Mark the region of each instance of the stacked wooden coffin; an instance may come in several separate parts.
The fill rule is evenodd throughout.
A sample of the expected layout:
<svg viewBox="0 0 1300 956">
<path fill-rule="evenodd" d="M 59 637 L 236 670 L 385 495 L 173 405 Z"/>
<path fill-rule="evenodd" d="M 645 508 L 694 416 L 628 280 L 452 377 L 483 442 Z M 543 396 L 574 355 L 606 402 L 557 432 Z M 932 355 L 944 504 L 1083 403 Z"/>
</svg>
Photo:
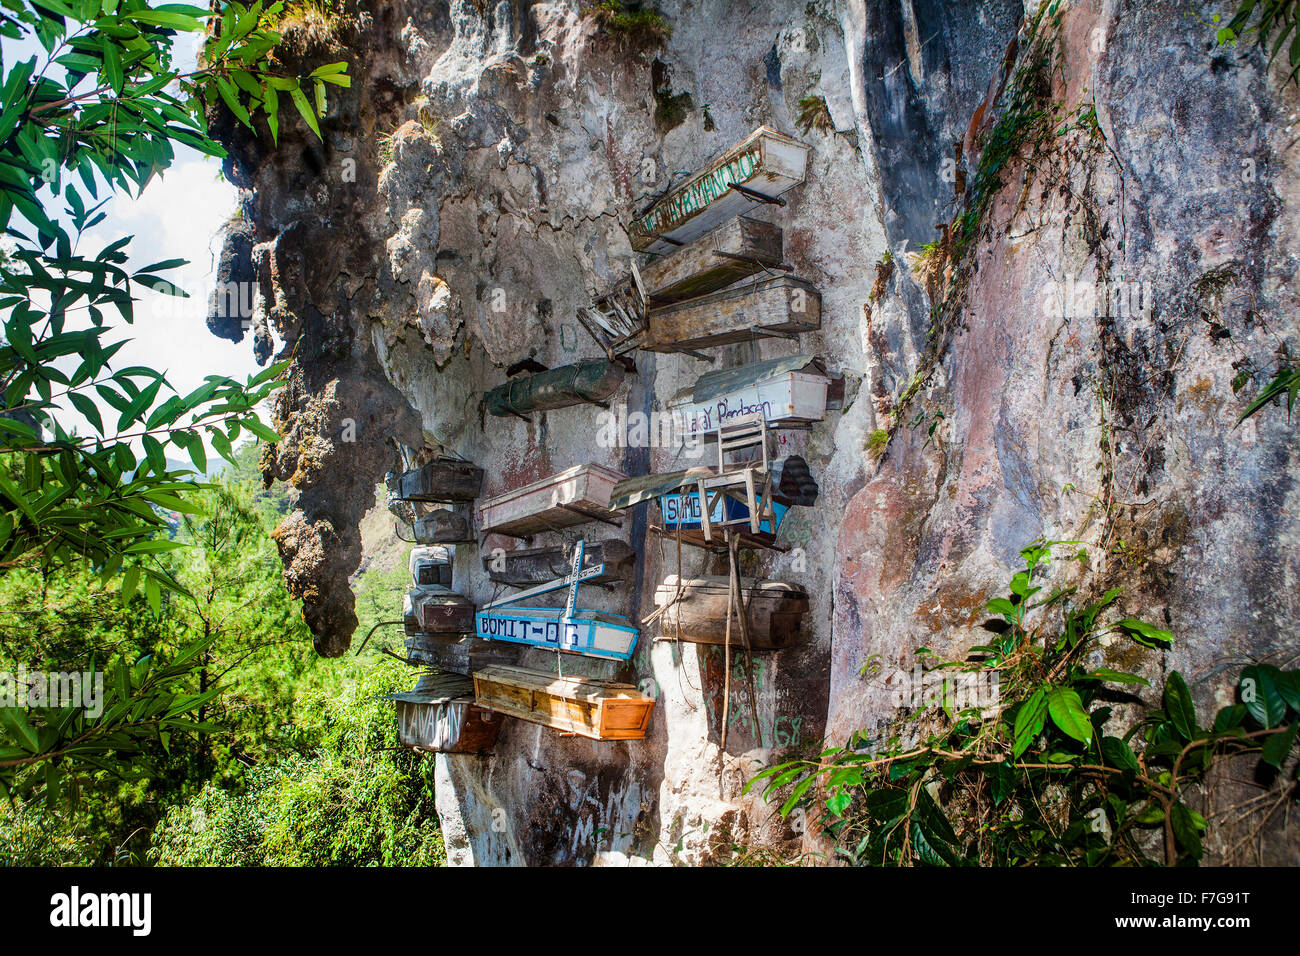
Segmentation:
<svg viewBox="0 0 1300 956">
<path fill-rule="evenodd" d="M 414 543 L 422 545 L 469 543 L 472 539 L 471 505 L 481 492 L 484 470 L 462 460 L 442 457 L 395 477 L 390 486 L 390 511 L 412 525 Z"/>
<path fill-rule="evenodd" d="M 640 632 L 624 616 L 577 606 L 578 587 L 581 583 L 612 580 L 616 569 L 587 561 L 584 540 L 574 546 L 569 573 L 484 605 L 475 616 L 476 636 L 487 642 L 497 642 L 613 660 L 629 660 Z M 565 678 L 520 667 L 486 667 L 475 671 L 475 698 L 480 706 L 559 730 L 604 740 L 643 737 L 653 700 L 627 685 L 589 678 Z M 550 560 L 536 550 L 514 564 L 512 582 L 542 575 Z M 563 606 L 540 607 L 523 602 L 560 591 L 567 592 Z M 603 542 L 598 553 L 617 559 L 626 545 L 619 542 Z"/>
<path fill-rule="evenodd" d="M 699 350 L 775 336 L 791 338 L 820 328 L 820 295 L 810 283 L 790 275 L 783 261 L 783 239 L 780 227 L 747 214 L 768 205 L 785 205 L 780 195 L 804 181 L 808 146 L 764 126 L 662 198 L 630 225 L 632 247 L 650 257 L 639 271 L 648 298 L 642 349 L 665 352 L 681 352 L 707 358 Z"/>
<path fill-rule="evenodd" d="M 656 590 L 655 604 L 664 611 L 659 617 L 661 639 L 716 645 L 726 641 L 728 612 L 736 616 L 737 622 L 732 625 L 733 641 L 738 646 L 746 639 L 751 650 L 776 650 L 796 644 L 801 636 L 802 621 L 809 608 L 808 595 L 804 588 L 780 582 L 742 578 L 735 593 L 731 592 L 729 577 L 680 578 L 670 574 Z M 744 620 L 743 628 L 738 621 L 742 616 Z"/>
<path fill-rule="evenodd" d="M 474 667 L 497 663 L 511 663 L 514 656 L 499 646 L 490 645 L 474 637 L 474 603 L 452 590 L 452 564 L 450 550 L 440 546 L 420 546 L 412 549 L 410 560 L 412 587 L 404 597 L 403 620 L 408 661 L 463 675 L 469 675 Z"/>
<path fill-rule="evenodd" d="M 480 509 L 483 532 L 522 537 L 594 521 L 617 524 L 617 516 L 609 507 L 611 493 L 615 485 L 627 477 L 620 472 L 594 463 L 573 467 L 544 479 L 484 500 Z"/>
</svg>

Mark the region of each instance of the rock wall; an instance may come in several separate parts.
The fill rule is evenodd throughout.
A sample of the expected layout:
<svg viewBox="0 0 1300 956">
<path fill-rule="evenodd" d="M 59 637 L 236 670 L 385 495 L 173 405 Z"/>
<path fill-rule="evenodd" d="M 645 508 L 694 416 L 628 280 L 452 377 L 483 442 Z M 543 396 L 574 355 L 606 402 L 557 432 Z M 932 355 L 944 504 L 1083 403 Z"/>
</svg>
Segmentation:
<svg viewBox="0 0 1300 956">
<path fill-rule="evenodd" d="M 484 418 L 478 399 L 525 356 L 551 366 L 599 354 L 574 316 L 631 261 L 626 225 L 655 196 L 764 123 L 811 144 L 807 181 L 767 214 L 784 228 L 786 260 L 822 292 L 822 329 L 798 343 L 847 377 L 845 406 L 808 432 L 783 432 L 782 450 L 806 457 L 822 489 L 816 509 L 794 509 L 781 530 L 791 552 L 746 555 L 744 570 L 805 585 L 813 599 L 802 646 L 733 666 L 730 713 L 722 715 L 723 659 L 717 650 L 643 639 L 628 666 L 566 658 L 564 670 L 625 678 L 657 696 L 645 742 L 591 742 L 510 720 L 490 757 L 438 757 L 438 808 L 453 862 L 485 864 L 699 862 L 732 858 L 734 846 L 824 850 L 814 835 L 741 790 L 749 775 L 775 758 L 879 727 L 896 713 L 884 684 L 858 676 L 868 656 L 909 671 L 922 645 L 949 654 L 980 642 L 983 602 L 1003 591 L 1023 546 L 1037 536 L 1084 541 L 1092 556 L 1084 588 L 1124 587 L 1124 608 L 1174 631 L 1174 648 L 1127 663 L 1150 674 L 1182 669 L 1207 707 L 1231 695 L 1227 668 L 1295 651 L 1300 570 L 1297 426 L 1272 408 L 1234 428 L 1237 416 L 1300 338 L 1295 298 L 1295 90 L 1253 50 L 1220 50 L 1183 2 L 1021 2 L 665 0 L 658 4 L 673 32 L 662 44 L 631 48 L 568 2 L 362 3 L 330 36 L 303 38 L 290 57 L 311 64 L 348 56 L 355 85 L 332 99 L 321 141 L 286 122 L 279 148 L 227 125 L 231 178 L 245 189 L 246 232 L 228 245 L 231 276 L 249 268 L 261 286 L 260 342 L 279 336 L 294 365 L 276 412 L 285 439 L 264 460 L 266 474 L 302 488 L 297 511 L 277 533 L 290 590 L 301 598 L 321 654 L 342 654 L 356 625 L 346 581 L 361 557 L 357 525 L 402 443 L 423 455 L 452 451 L 487 469 L 486 496 L 591 460 L 634 475 L 675 465 L 669 450 L 600 446 L 592 406 L 540 413 L 531 420 Z M 983 182 L 980 147 L 1017 92 L 1064 118 L 1005 160 L 964 245 L 950 226 Z M 642 618 L 677 554 L 646 530 L 644 508 L 618 531 L 601 526 L 547 537 L 548 543 L 621 533 L 642 552 L 632 587 L 600 597 L 607 609 Z M 709 367 L 689 357 L 641 352 L 613 405 L 650 412 Z M 456 589 L 480 603 L 493 595 L 474 546 L 456 552 Z M 772 340 L 717 350 L 720 368 L 791 352 L 791 342 Z M 810 97 L 825 100 L 825 120 L 801 134 L 796 124 Z M 685 573 L 723 573 L 718 560 L 688 552 Z M 526 651 L 520 663 L 553 669 L 553 655 Z M 1275 859 L 1296 862 L 1294 840 L 1274 843 Z M 490 535 L 480 547 L 513 546 Z"/>
</svg>

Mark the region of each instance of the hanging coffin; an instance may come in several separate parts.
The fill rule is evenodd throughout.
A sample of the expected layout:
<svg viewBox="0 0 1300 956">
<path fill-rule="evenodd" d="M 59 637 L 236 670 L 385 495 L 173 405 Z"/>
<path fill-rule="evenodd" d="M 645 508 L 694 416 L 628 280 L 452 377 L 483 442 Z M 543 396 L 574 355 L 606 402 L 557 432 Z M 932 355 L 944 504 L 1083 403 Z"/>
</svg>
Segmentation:
<svg viewBox="0 0 1300 956">
<path fill-rule="evenodd" d="M 595 299 L 591 307 L 577 309 L 578 320 L 612 360 L 637 347 L 644 336 L 647 301 L 640 273 L 634 263 L 629 275 L 604 294 Z"/>
<path fill-rule="evenodd" d="M 821 326 L 819 293 L 809 282 L 790 276 L 778 276 L 750 281 L 697 298 L 649 310 L 647 337 L 641 348 L 653 351 L 691 353 L 696 349 L 717 347 L 774 336 L 793 337 L 801 333 L 815 331 Z"/>
<path fill-rule="evenodd" d="M 675 532 L 678 528 L 696 530 L 702 528 L 702 518 L 699 491 L 692 491 L 688 493 L 662 495 L 658 500 L 663 530 L 667 532 Z M 715 503 L 710 515 L 711 523 L 721 525 L 725 520 L 736 521 L 750 517 L 746 503 L 722 495 Z M 786 504 L 774 500 L 773 509 L 775 520 L 764 519 L 760 525 L 760 533 L 775 537 L 789 508 Z"/>
<path fill-rule="evenodd" d="M 468 513 L 458 510 L 438 508 L 414 520 L 412 524 L 414 540 L 421 545 L 467 543 L 472 541 L 471 525 Z"/>
<path fill-rule="evenodd" d="M 400 475 L 397 481 L 396 497 L 410 501 L 439 502 L 466 502 L 474 500 L 480 493 L 484 471 L 468 462 L 446 458 L 440 458 Z"/>
<path fill-rule="evenodd" d="M 408 562 L 412 585 L 417 588 L 435 586 L 450 588 L 452 583 L 452 570 L 450 553 L 447 548 L 439 546 L 420 546 L 412 549 Z"/>
<path fill-rule="evenodd" d="M 669 575 L 656 591 L 655 604 L 664 610 L 659 620 L 661 639 L 721 645 L 726 642 L 730 579 L 724 576 L 680 580 L 676 575 Z M 802 620 L 809 608 L 808 594 L 804 588 L 779 582 L 741 578 L 740 594 L 747 610 L 746 619 L 751 649 L 779 649 L 796 643 L 800 637 Z M 743 646 L 738 608 L 733 602 L 731 636 L 733 646 Z"/>
<path fill-rule="evenodd" d="M 620 660 L 629 659 L 636 645 L 638 631 L 621 615 L 576 607 L 578 585 L 604 575 L 604 565 L 589 566 L 584 563 L 585 542 L 579 541 L 575 547 L 571 574 L 504 599 L 484 605 L 475 616 L 476 636 L 482 639 L 522 644 L 540 648 Z M 524 607 L 514 603 L 562 589 L 568 589 L 566 606 L 554 608 Z"/>
<path fill-rule="evenodd" d="M 492 582 L 523 588 L 544 584 L 567 573 L 571 565 L 571 558 L 562 547 L 542 547 L 483 554 L 482 561 L 484 569 Z M 636 553 L 628 544 L 619 540 L 607 540 L 586 545 L 584 567 L 603 566 L 604 573 L 585 582 L 596 585 L 607 585 L 625 581 L 630 577 Z"/>
<path fill-rule="evenodd" d="M 432 666 L 442 671 L 466 675 L 479 668 L 496 664 L 512 664 L 517 656 L 517 648 L 507 644 L 494 644 L 465 634 L 449 635 L 419 634 L 413 635 L 408 634 L 405 641 L 408 662 Z"/>
<path fill-rule="evenodd" d="M 616 523 L 616 514 L 610 508 L 610 495 L 615 485 L 626 478 L 621 472 L 592 463 L 573 467 L 548 478 L 483 501 L 481 505 L 481 524 L 483 533 L 497 533 L 521 537 L 544 531 L 576 525 L 595 520 Z"/>
<path fill-rule="evenodd" d="M 440 634 L 461 635 L 473 632 L 475 607 L 472 602 L 445 587 L 436 586 L 418 587 L 408 592 L 404 601 L 403 612 L 404 629 L 407 635 L 426 634 Z"/>
<path fill-rule="evenodd" d="M 680 186 L 671 190 L 631 224 L 629 234 L 633 248 L 641 252 L 667 253 L 762 202 L 770 202 L 804 180 L 808 146 L 767 127 L 761 127 L 744 140 L 715 160 Z"/>
<path fill-rule="evenodd" d="M 825 418 L 830 379 L 817 359 L 810 355 L 798 355 L 764 361 L 736 368 L 715 370 L 703 374 L 693 386 L 682 390 L 668 402 L 668 408 L 679 417 L 684 436 L 715 437 L 719 426 L 736 417 L 762 412 L 770 428 L 802 427 Z"/>
<path fill-rule="evenodd" d="M 599 740 L 643 739 L 655 700 L 643 694 L 633 685 L 596 678 L 564 677 L 517 667 L 490 666 L 474 672 L 475 698 L 478 706 L 561 731 Z"/>
<path fill-rule="evenodd" d="M 387 696 L 396 702 L 399 736 L 402 744 L 417 750 L 435 753 L 479 753 L 492 750 L 503 723 L 500 716 L 474 704 L 473 678 L 459 674 L 429 673 L 421 675 L 414 690 Z"/>
<path fill-rule="evenodd" d="M 782 231 L 773 224 L 747 217 L 740 217 L 713 230 L 696 241 L 669 254 L 653 258 L 642 271 L 643 279 L 650 291 L 650 307 L 662 306 L 713 292 L 768 269 L 782 267 Z"/>
<path fill-rule="evenodd" d="M 485 409 L 494 416 L 515 415 L 525 417 L 532 412 L 557 409 L 579 404 L 594 404 L 604 407 L 605 400 L 612 396 L 624 380 L 625 370 L 623 364 L 602 360 L 589 360 L 566 366 L 517 376 L 484 394 Z"/>
</svg>

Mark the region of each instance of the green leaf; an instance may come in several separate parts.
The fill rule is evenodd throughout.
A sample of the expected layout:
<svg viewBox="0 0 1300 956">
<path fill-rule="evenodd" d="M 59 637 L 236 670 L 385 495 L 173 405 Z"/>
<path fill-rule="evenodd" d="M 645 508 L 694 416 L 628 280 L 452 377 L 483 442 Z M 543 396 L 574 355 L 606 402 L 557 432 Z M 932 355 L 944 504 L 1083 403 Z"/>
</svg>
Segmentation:
<svg viewBox="0 0 1300 956">
<path fill-rule="evenodd" d="M 1057 727 L 1069 736 L 1086 744 L 1090 742 L 1093 730 L 1092 724 L 1077 692 L 1063 687 L 1053 687 L 1047 694 L 1048 711 Z"/>
<path fill-rule="evenodd" d="M 1164 706 L 1171 722 L 1184 741 L 1190 742 L 1199 736 L 1194 704 L 1191 693 L 1180 673 L 1175 670 L 1167 678 L 1164 693 Z"/>
<path fill-rule="evenodd" d="M 21 707 L 5 707 L 0 709 L 0 723 L 9 730 L 16 742 L 28 752 L 34 754 L 39 752 L 39 743 L 37 733 L 28 721 L 27 715 Z"/>
<path fill-rule="evenodd" d="M 1125 631 L 1135 641 L 1146 646 L 1155 647 L 1171 643 L 1173 639 L 1171 632 L 1160 629 L 1137 619 L 1127 618 L 1117 623 L 1117 627 Z"/>
<path fill-rule="evenodd" d="M 1193 859 L 1199 859 L 1203 851 L 1200 833 L 1205 827 L 1204 819 L 1182 803 L 1173 803 L 1170 812 L 1170 822 L 1177 841 Z"/>
<path fill-rule="evenodd" d="M 1262 757 L 1263 761 L 1278 769 L 1282 768 L 1283 763 L 1289 754 L 1296 738 L 1300 723 L 1292 723 L 1290 726 L 1268 737 L 1262 745 Z"/>
<path fill-rule="evenodd" d="M 1101 746 L 1102 754 L 1109 763 L 1119 768 L 1136 772 L 1140 770 L 1140 766 L 1136 757 L 1129 745 L 1122 739 L 1110 736 L 1102 737 Z"/>
<path fill-rule="evenodd" d="M 311 106 L 301 88 L 295 87 L 289 91 L 294 103 L 304 120 L 312 131 L 321 139 L 316 119 Z"/>
<path fill-rule="evenodd" d="M 1018 759 L 1040 734 L 1044 726 L 1048 709 L 1047 696 L 1044 689 L 1040 687 L 1021 706 L 1016 715 L 1013 734 L 1014 738 L 1013 756 Z"/>
<path fill-rule="evenodd" d="M 1286 703 L 1277 686 L 1277 676 L 1281 673 L 1277 668 L 1267 665 L 1257 665 L 1243 669 L 1239 681 L 1239 691 L 1244 705 L 1252 718 L 1263 727 L 1267 729 L 1279 726 L 1285 717 Z"/>
<path fill-rule="evenodd" d="M 1099 668 L 1086 676 L 1113 683 L 1135 685 L 1150 686 L 1150 682 L 1144 678 L 1134 674 L 1115 671 L 1108 668 Z"/>
</svg>

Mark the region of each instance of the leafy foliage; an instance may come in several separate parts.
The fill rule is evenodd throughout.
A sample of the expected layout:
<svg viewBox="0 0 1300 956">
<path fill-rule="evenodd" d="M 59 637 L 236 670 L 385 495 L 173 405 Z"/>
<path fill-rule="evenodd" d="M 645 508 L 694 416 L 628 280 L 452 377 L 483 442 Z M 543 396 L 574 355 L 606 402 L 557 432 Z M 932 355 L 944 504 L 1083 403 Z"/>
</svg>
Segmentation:
<svg viewBox="0 0 1300 956">
<path fill-rule="evenodd" d="M 1300 0 L 1243 0 L 1236 14 L 1218 30 L 1217 40 L 1220 45 L 1235 45 L 1238 39 L 1254 33 L 1259 44 L 1264 47 L 1271 42 L 1270 62 L 1286 47 L 1291 71 L 1288 78 L 1300 84 L 1300 36 L 1297 32 L 1300 14 Z M 1252 20 L 1257 12 L 1260 18 L 1252 26 Z M 1214 22 L 1219 24 L 1220 18 L 1215 14 Z"/>
<path fill-rule="evenodd" d="M 1084 605 L 1071 604 L 1074 588 L 1061 588 L 1041 597 L 1040 579 L 1053 549 L 1071 543 L 1038 541 L 1023 550 L 1026 566 L 1011 579 L 1008 595 L 988 602 L 998 640 L 972 649 L 970 657 L 937 665 L 960 673 L 999 674 L 1000 706 L 956 708 L 946 697 L 943 714 L 922 713 L 906 744 L 901 732 L 884 740 L 853 739 L 848 747 L 827 749 L 816 759 L 793 760 L 761 771 L 746 788 L 762 783 L 766 798 L 785 797 L 780 810 L 785 816 L 801 805 L 821 802 L 820 824 L 836 839 L 838 852 L 852 863 L 867 865 L 1090 865 L 1151 863 L 1153 843 L 1167 864 L 1200 860 L 1207 823 L 1187 800 L 1187 787 L 1202 779 L 1219 754 L 1259 752 L 1263 764 L 1282 770 L 1300 727 L 1300 672 L 1253 666 L 1241 674 L 1241 703 L 1221 709 L 1208 728 L 1202 725 L 1187 684 L 1177 670 L 1168 675 L 1160 704 L 1123 732 L 1113 728 L 1115 706 L 1138 703 L 1122 689 L 1149 685 L 1142 676 L 1087 664 L 1100 636 L 1121 635 L 1145 647 L 1165 647 L 1173 635 L 1133 617 L 1102 623 L 1121 595 L 1115 589 Z M 1048 610 L 1060 611 L 1059 626 L 1049 628 Z M 1078 550 L 1068 560 L 1086 560 Z"/>
<path fill-rule="evenodd" d="M 1253 415 L 1282 395 L 1286 395 L 1286 402 L 1289 419 L 1300 394 L 1300 369 L 1282 367 L 1272 379 L 1239 417 L 1238 423 Z"/>
<path fill-rule="evenodd" d="M 202 641 L 184 647 L 169 658 L 157 652 L 134 660 L 122 656 L 105 669 L 100 714 L 81 706 L 49 707 L 8 706 L 0 708 L 0 794 L 24 798 L 39 787 L 49 806 L 57 803 L 63 794 L 75 809 L 81 776 L 91 771 L 106 770 L 123 777 L 149 776 L 151 767 L 143 755 L 153 742 L 166 751 L 172 734 L 181 731 L 209 731 L 216 728 L 191 720 L 190 715 L 219 692 L 216 688 L 203 693 L 190 693 L 187 680 L 206 646 Z M 88 671 L 95 671 L 93 659 Z"/>
<path fill-rule="evenodd" d="M 175 547 L 159 509 L 184 513 L 194 486 L 189 472 L 168 466 L 169 447 L 186 452 L 199 474 L 207 470 L 207 444 L 226 457 L 244 432 L 271 442 L 279 438 L 253 410 L 276 386 L 284 365 L 273 366 L 241 383 L 214 375 L 188 395 L 177 394 L 160 371 L 114 362 L 125 341 L 113 339 L 110 319 L 131 324 L 140 287 L 184 296 L 162 276 L 185 262 L 171 259 L 127 271 L 129 236 L 110 243 L 92 257 L 78 252 L 83 234 L 104 220 L 102 190 L 138 191 L 173 162 L 175 142 L 211 155 L 225 155 L 205 130 L 205 110 L 220 104 L 248 126 L 260 114 L 276 137 L 278 95 L 286 92 L 313 131 L 325 103 L 325 83 L 347 85 L 346 63 L 324 65 L 307 78 L 315 103 L 307 101 L 301 78 L 276 75 L 267 58 L 280 35 L 263 24 L 281 5 L 225 3 L 219 13 L 186 4 L 149 5 L 142 0 L 12 1 L 0 19 L 0 36 L 36 39 L 46 55 L 7 65 L 0 88 L 0 226 L 14 246 L 0 264 L 0 307 L 5 313 L 0 365 L 0 573 L 29 562 L 46 569 L 84 560 L 108 579 L 120 574 L 125 597 L 141 587 L 156 613 L 163 590 L 176 588 L 155 557 Z M 198 70 L 183 74 L 173 66 L 173 46 L 178 33 L 208 33 Z M 76 413 L 87 424 L 85 434 L 69 424 Z"/>
<path fill-rule="evenodd" d="M 406 666 L 390 660 L 374 667 L 341 698 L 310 693 L 299 703 L 309 722 L 301 731 L 318 742 L 313 753 L 253 772 L 247 789 L 230 790 L 211 782 L 192 800 L 171 810 L 156 833 L 151 856 L 159 865 L 438 865 L 446 860 L 433 803 L 433 762 L 398 748 L 391 704 L 378 696 L 409 680 Z"/>
<path fill-rule="evenodd" d="M 584 9 L 584 14 L 593 18 L 600 34 L 624 51 L 641 51 L 657 48 L 671 36 L 672 28 L 663 15 L 653 8 L 644 8 L 634 4 L 630 6 L 618 0 L 601 0 Z"/>
</svg>

